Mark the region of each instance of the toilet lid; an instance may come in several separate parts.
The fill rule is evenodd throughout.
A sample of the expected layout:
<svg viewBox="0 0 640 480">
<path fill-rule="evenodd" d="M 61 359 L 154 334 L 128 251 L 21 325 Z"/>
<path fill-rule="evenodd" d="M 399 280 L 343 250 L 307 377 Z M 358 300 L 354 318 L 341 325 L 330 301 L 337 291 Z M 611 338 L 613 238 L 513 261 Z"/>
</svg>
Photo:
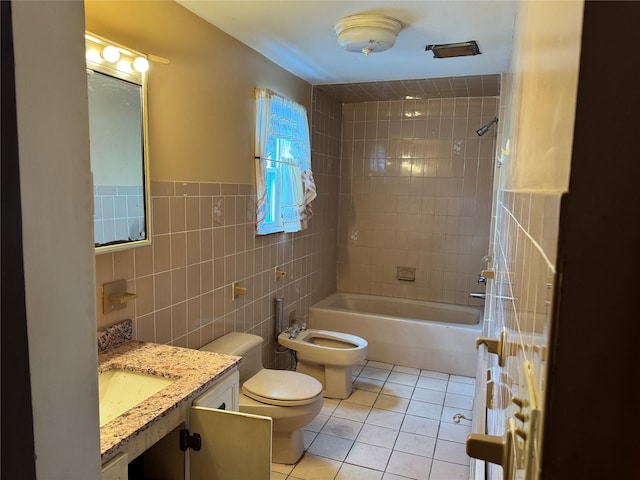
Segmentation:
<svg viewBox="0 0 640 480">
<path fill-rule="evenodd" d="M 260 402 L 272 405 L 281 406 L 292 406 L 305 405 L 313 402 L 322 391 L 322 386 L 320 382 L 311 376 L 297 372 L 285 370 L 281 370 L 263 369 L 242 384 L 242 392 L 249 397 Z"/>
</svg>

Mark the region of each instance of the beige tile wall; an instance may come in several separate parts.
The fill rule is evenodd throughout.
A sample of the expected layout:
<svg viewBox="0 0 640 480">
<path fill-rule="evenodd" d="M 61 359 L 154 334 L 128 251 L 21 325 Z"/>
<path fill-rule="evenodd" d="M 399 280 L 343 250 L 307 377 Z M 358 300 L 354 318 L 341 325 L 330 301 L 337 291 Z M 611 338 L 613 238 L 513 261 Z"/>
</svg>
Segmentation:
<svg viewBox="0 0 640 480">
<path fill-rule="evenodd" d="M 496 279 L 490 282 L 488 289 L 491 293 L 486 311 L 486 330 L 491 338 L 499 338 L 500 332 L 505 331 L 504 367 L 500 368 L 500 375 L 495 377 L 509 395 L 503 398 L 498 397 L 489 419 L 489 430 L 491 434 L 502 435 L 506 429 L 507 419 L 518 413 L 519 407 L 510 400 L 513 396 L 527 399 L 536 394 L 538 401 L 537 408 L 542 411 L 547 379 L 545 363 L 550 334 L 552 313 L 553 285 L 555 281 L 556 247 L 561 194 L 556 192 L 527 192 L 500 189 L 497 194 L 496 210 L 495 256 L 493 265 L 497 273 Z M 525 373 L 525 362 L 532 366 L 534 390 L 529 388 Z M 540 445 L 537 439 L 534 443 L 535 462 L 526 468 L 536 470 L 540 454 Z M 490 463 L 491 478 L 502 478 L 501 467 Z M 490 355 L 490 364 L 497 368 L 498 356 Z"/>
<path fill-rule="evenodd" d="M 509 419 L 517 413 L 518 407 L 511 401 L 511 397 L 538 397 L 539 419 L 544 417 L 546 389 L 549 380 L 547 368 L 546 351 L 553 342 L 552 292 L 557 281 L 555 275 L 560 199 L 568 190 L 580 50 L 582 2 L 521 2 L 514 37 L 514 46 L 509 71 L 503 75 L 501 91 L 499 153 L 504 161 L 496 176 L 493 240 L 492 244 L 493 264 L 498 277 L 487 286 L 491 294 L 485 311 L 487 335 L 497 339 L 503 331 L 506 336 L 504 367 L 498 368 L 497 355 L 490 355 L 490 364 L 500 372 L 495 379 L 500 391 L 508 392 L 496 409 L 490 412 L 486 433 L 503 436 Z M 542 452 L 541 436 L 539 428 L 537 434 L 531 434 L 533 451 L 520 457 L 517 478 L 537 478 Z M 502 467 L 488 463 L 489 478 L 503 478 Z M 527 371 L 533 372 L 532 389 L 527 379 Z M 527 431 L 528 425 L 516 420 L 517 427 Z M 528 419 L 536 417 L 525 411 Z M 526 462 L 520 460 L 531 453 Z"/>
<path fill-rule="evenodd" d="M 475 131 L 494 117 L 498 110 L 498 97 L 483 97 L 434 98 L 422 100 L 385 101 L 345 104 L 343 112 L 342 174 L 340 188 L 338 290 L 452 303 L 481 305 L 481 301 L 468 297 L 471 291 L 484 291 L 484 287 L 476 284 L 479 273 L 486 265 L 482 259 L 489 251 L 489 230 L 496 127 L 480 138 Z M 396 277 L 396 266 L 416 267 L 415 282 L 399 281 Z"/>
<path fill-rule="evenodd" d="M 313 203 L 314 215 L 307 230 L 294 234 L 254 235 L 255 190 L 254 185 L 181 182 L 152 182 L 152 246 L 96 256 L 98 327 L 103 327 L 127 318 L 134 320 L 134 339 L 196 348 L 231 331 L 252 332 L 266 339 L 263 351 L 266 366 L 287 367 L 289 356 L 273 354 L 275 325 L 273 303 L 276 296 L 285 298 L 285 322 L 295 309 L 297 317 L 305 317 L 311 304 L 335 291 L 338 178 L 339 169 L 340 105 L 318 92 L 314 99 L 312 117 L 312 165 L 319 195 Z M 102 314 L 102 284 L 118 279 L 126 279 L 129 291 L 139 296 L 124 309 L 107 315 Z M 231 288 L 233 281 L 248 289 L 247 295 L 232 299 Z M 288 273 L 284 279 L 276 281 L 274 271 L 276 266 Z"/>
</svg>

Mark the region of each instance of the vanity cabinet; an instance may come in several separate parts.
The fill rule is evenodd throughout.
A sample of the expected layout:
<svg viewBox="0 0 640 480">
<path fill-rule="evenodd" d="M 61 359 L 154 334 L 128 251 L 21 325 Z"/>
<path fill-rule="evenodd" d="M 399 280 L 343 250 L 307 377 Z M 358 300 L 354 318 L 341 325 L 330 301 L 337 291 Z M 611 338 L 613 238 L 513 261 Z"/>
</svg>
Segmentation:
<svg viewBox="0 0 640 480">
<path fill-rule="evenodd" d="M 186 416 L 184 423 L 163 438 L 143 454 L 145 477 L 166 480 L 221 480 L 238 479 L 269 480 L 271 472 L 271 454 L 272 418 L 247 414 L 239 412 L 239 380 L 237 370 L 227 375 L 206 392 L 194 400 Z"/>
<path fill-rule="evenodd" d="M 104 464 L 102 467 L 100 480 L 128 480 L 128 455 L 125 453 L 120 453 L 112 459 Z"/>
</svg>

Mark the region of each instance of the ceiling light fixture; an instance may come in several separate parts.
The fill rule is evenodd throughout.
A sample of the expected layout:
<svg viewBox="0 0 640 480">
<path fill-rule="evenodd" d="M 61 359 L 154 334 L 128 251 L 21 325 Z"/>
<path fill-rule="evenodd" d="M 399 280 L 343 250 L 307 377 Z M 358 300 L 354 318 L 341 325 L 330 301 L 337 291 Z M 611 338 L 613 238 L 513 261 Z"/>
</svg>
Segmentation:
<svg viewBox="0 0 640 480">
<path fill-rule="evenodd" d="M 338 38 L 338 42 L 343 49 L 350 52 L 364 53 L 367 57 L 371 52 L 381 52 L 389 49 L 394 45 L 399 32 L 403 29 L 403 24 L 398 20 L 394 18 L 386 16 L 373 14 L 361 14 L 341 18 L 334 26 L 334 30 Z"/>
</svg>

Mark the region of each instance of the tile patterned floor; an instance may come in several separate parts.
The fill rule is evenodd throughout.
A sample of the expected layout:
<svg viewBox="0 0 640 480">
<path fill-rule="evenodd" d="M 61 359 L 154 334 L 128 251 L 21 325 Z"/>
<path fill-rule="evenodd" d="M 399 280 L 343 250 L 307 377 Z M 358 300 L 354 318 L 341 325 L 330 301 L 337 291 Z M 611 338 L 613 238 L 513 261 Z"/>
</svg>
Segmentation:
<svg viewBox="0 0 640 480">
<path fill-rule="evenodd" d="M 465 451 L 465 439 L 470 430 L 470 421 L 465 419 L 455 422 L 454 415 L 459 414 L 471 419 L 474 384 L 474 378 L 458 376 L 377 362 L 368 361 L 354 369 L 354 392 L 345 400 L 326 399 L 319 415 L 305 430 L 305 455 L 296 465 L 272 464 L 272 480 L 468 480 L 470 460 Z"/>
</svg>

